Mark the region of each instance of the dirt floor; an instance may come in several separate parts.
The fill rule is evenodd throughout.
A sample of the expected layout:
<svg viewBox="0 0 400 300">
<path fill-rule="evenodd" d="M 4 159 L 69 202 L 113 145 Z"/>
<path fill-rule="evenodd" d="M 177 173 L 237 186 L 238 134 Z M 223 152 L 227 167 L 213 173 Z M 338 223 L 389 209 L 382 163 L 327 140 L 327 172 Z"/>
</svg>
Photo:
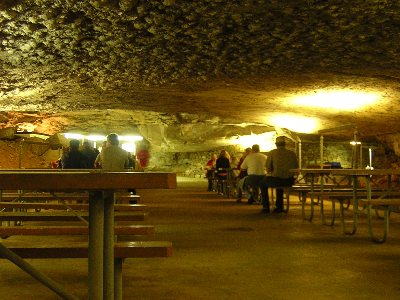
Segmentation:
<svg viewBox="0 0 400 300">
<path fill-rule="evenodd" d="M 298 200 L 293 196 L 289 214 L 273 215 L 262 215 L 258 205 L 237 204 L 233 199 L 227 199 L 213 192 L 206 192 L 206 183 L 204 179 L 179 178 L 177 190 L 139 190 L 142 204 L 147 204 L 150 215 L 146 223 L 156 225 L 156 233 L 152 236 L 135 238 L 140 239 L 173 241 L 173 257 L 158 259 L 129 259 L 124 262 L 123 285 L 124 299 L 184 300 L 189 299 L 325 299 L 400 299 L 399 279 L 400 275 L 400 234 L 399 217 L 393 213 L 389 240 L 384 244 L 375 244 L 369 241 L 365 217 L 361 218 L 359 230 L 355 236 L 343 236 L 339 222 L 332 227 L 322 225 L 317 210 L 314 222 L 303 221 Z M 32 279 L 8 261 L 0 259 L 0 299 L 59 299 L 55 294 Z M 87 261 L 83 259 L 65 259 L 61 260 L 29 260 L 33 265 L 67 288 L 72 290 L 77 297 L 87 300 Z M 2 242 L 6 244 L 29 242 L 20 237 L 10 237 Z M 66 237 L 70 242 L 83 237 Z"/>
</svg>

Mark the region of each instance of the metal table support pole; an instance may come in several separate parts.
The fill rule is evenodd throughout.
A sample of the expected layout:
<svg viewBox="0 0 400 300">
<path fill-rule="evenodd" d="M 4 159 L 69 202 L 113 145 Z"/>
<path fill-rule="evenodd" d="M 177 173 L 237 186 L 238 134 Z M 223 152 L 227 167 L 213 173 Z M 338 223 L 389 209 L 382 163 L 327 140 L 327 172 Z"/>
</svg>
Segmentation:
<svg viewBox="0 0 400 300">
<path fill-rule="evenodd" d="M 104 243 L 103 239 L 104 233 L 104 200 L 102 192 L 96 191 L 89 198 L 89 249 L 88 272 L 90 274 L 89 279 L 89 293 L 88 291 L 89 300 L 103 300 L 103 247 Z"/>
<path fill-rule="evenodd" d="M 122 268 L 124 259 L 122 258 L 115 258 L 114 263 L 114 294 L 115 300 L 122 300 Z"/>
<path fill-rule="evenodd" d="M 0 253 L 5 257 L 34 278 L 53 291 L 58 295 L 64 299 L 71 300 L 77 300 L 79 299 L 66 291 L 58 284 L 52 280 L 42 273 L 37 270 L 19 256 L 4 246 L 0 242 Z"/>
<path fill-rule="evenodd" d="M 104 299 L 110 300 L 114 300 L 114 193 L 107 191 L 104 198 L 104 259 L 103 257 L 104 265 Z"/>
</svg>

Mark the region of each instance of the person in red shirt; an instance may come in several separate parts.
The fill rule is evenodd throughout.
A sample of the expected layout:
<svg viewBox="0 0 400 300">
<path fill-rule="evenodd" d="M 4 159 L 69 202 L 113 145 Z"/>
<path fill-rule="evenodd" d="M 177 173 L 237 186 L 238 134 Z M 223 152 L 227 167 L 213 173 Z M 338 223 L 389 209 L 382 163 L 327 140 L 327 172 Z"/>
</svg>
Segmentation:
<svg viewBox="0 0 400 300">
<path fill-rule="evenodd" d="M 205 168 L 206 172 L 205 176 L 208 180 L 208 191 L 213 191 L 213 181 L 215 173 L 215 168 L 217 157 L 217 155 L 216 154 L 212 154 L 210 160 L 207 161 Z"/>
</svg>

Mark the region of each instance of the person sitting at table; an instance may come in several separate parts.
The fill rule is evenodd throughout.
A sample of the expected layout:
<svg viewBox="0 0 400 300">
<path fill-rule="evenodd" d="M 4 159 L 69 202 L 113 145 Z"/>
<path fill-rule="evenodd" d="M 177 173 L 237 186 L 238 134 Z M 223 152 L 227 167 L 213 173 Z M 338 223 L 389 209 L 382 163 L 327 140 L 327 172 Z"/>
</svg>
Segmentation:
<svg viewBox="0 0 400 300">
<path fill-rule="evenodd" d="M 249 147 L 247 148 L 246 148 L 244 152 L 240 158 L 238 163 L 236 167 L 239 173 L 238 174 L 235 178 L 236 184 L 236 202 L 240 203 L 243 193 L 247 191 L 247 187 L 245 183 L 245 180 L 248 175 L 247 173 L 247 169 L 242 169 L 241 166 L 244 160 L 247 156 L 247 155 L 251 153 L 251 148 Z"/>
<path fill-rule="evenodd" d="M 247 174 L 246 181 L 244 189 L 250 190 L 251 188 L 251 193 L 248 199 L 248 204 L 252 204 L 258 199 L 260 184 L 266 173 L 266 167 L 267 155 L 260 153 L 260 147 L 258 144 L 254 144 L 251 149 L 252 149 L 250 154 L 248 154 L 241 165 L 241 170 L 247 170 Z M 236 202 L 240 202 L 239 194 Z"/>
<path fill-rule="evenodd" d="M 279 213 L 283 212 L 283 195 L 284 191 L 281 187 L 287 186 L 292 186 L 295 180 L 293 175 L 290 171 L 290 169 L 298 169 L 298 163 L 296 154 L 292 151 L 285 148 L 286 143 L 284 135 L 276 138 L 276 142 L 275 143 L 277 148 L 270 151 L 268 155 L 267 164 L 267 169 L 268 175 L 263 178 L 261 186 L 262 202 L 263 207 L 262 212 L 265 213 L 270 213 L 270 207 L 268 191 L 268 187 L 279 187 L 276 190 L 276 208 L 274 209 L 274 213 Z"/>
<path fill-rule="evenodd" d="M 227 179 L 229 170 L 230 168 L 230 157 L 229 153 L 225 150 L 221 150 L 219 156 L 216 161 L 216 172 L 218 180 L 218 193 L 223 194 L 223 190 L 222 181 Z"/>
<path fill-rule="evenodd" d="M 207 162 L 205 168 L 206 172 L 205 177 L 207 178 L 208 182 L 208 191 L 212 191 L 213 189 L 213 181 L 215 173 L 215 168 L 217 157 L 217 155 L 213 153 L 210 158 Z"/>
</svg>

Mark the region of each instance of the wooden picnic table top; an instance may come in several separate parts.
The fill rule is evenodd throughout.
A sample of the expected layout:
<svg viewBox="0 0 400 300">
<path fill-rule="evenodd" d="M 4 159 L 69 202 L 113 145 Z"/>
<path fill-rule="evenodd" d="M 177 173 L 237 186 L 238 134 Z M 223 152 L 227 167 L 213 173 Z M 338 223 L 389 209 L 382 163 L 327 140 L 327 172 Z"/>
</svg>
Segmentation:
<svg viewBox="0 0 400 300">
<path fill-rule="evenodd" d="M 292 169 L 290 170 L 292 173 L 303 174 L 330 174 L 335 175 L 354 176 L 358 176 L 379 175 L 400 175 L 400 169 L 375 169 L 371 170 L 365 169 Z"/>
<path fill-rule="evenodd" d="M 56 190 L 111 190 L 135 188 L 152 189 L 152 188 L 163 189 L 173 189 L 177 186 L 175 173 L 157 172 L 134 172 L 130 171 L 114 172 L 100 170 L 96 169 L 80 170 L 35 169 L 13 169 L 11 170 L 0 170 L 0 189 L 21 189 Z"/>
<path fill-rule="evenodd" d="M 107 191 L 112 192 L 116 190 L 137 188 L 142 189 L 172 189 L 177 187 L 176 174 L 163 172 L 136 172 L 128 171 L 114 172 L 97 169 L 78 170 L 42 169 L 18 169 L 6 170 L 2 169 L 0 173 L 0 190 L 22 189 L 27 190 L 58 191 Z M 89 199 L 90 212 L 89 223 L 88 276 L 89 280 L 88 289 L 89 299 L 102 299 L 102 295 L 114 292 L 114 259 L 113 255 L 114 243 L 114 236 L 113 232 L 114 220 L 112 212 L 114 211 L 114 203 L 102 195 L 94 195 L 93 199 Z M 0 244 L 0 251 L 7 252 L 6 248 Z M 10 260 L 14 260 L 15 256 L 10 256 Z"/>
</svg>

